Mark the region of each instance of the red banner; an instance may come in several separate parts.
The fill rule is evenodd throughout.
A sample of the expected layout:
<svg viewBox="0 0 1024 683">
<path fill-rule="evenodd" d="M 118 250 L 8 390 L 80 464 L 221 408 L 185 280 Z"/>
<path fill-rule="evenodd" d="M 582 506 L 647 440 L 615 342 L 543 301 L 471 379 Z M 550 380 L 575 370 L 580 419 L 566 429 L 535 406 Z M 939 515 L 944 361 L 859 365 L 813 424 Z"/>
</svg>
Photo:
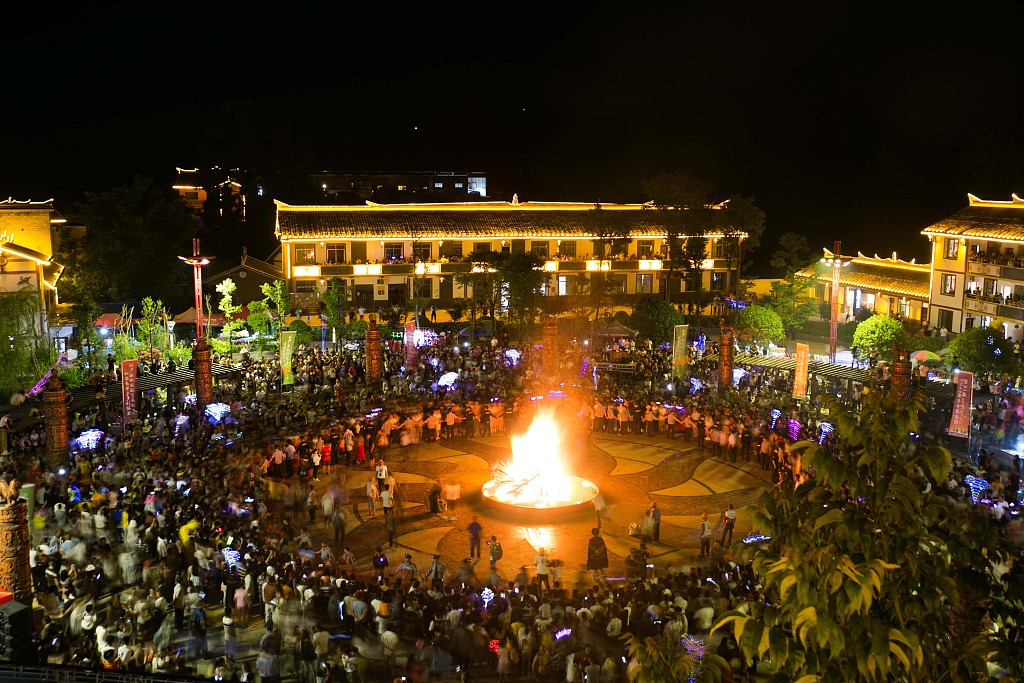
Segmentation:
<svg viewBox="0 0 1024 683">
<path fill-rule="evenodd" d="M 729 326 L 722 326 L 719 347 L 719 388 L 733 387 L 734 347 L 734 338 L 735 331 L 733 327 Z"/>
<path fill-rule="evenodd" d="M 973 392 L 973 372 L 959 371 L 956 376 L 956 391 L 948 433 L 952 436 L 969 437 L 972 414 Z"/>
<path fill-rule="evenodd" d="M 122 426 L 126 427 L 138 418 L 137 373 L 137 369 L 138 365 L 137 360 L 122 360 L 121 367 L 122 411 Z"/>
<path fill-rule="evenodd" d="M 797 397 L 802 397 L 807 395 L 808 385 L 809 359 L 809 348 L 808 344 L 796 343 L 795 371 L 793 391 L 793 395 Z"/>
</svg>

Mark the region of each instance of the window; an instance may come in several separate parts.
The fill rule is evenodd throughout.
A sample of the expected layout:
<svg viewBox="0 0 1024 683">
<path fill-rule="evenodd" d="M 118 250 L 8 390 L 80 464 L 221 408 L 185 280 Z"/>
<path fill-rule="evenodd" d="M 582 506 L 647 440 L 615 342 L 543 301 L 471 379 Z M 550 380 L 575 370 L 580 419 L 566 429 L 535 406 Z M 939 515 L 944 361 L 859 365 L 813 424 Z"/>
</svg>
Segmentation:
<svg viewBox="0 0 1024 683">
<path fill-rule="evenodd" d="M 456 189 L 462 189 L 464 186 L 464 184 L 460 182 L 457 182 L 453 184 Z"/>
<path fill-rule="evenodd" d="M 612 294 L 622 294 L 626 293 L 626 275 L 607 275 L 608 291 Z"/>
<path fill-rule="evenodd" d="M 944 258 L 954 260 L 958 258 L 959 243 L 959 239 L 952 238 L 954 239 L 947 238 L 945 241 Z"/>
<path fill-rule="evenodd" d="M 189 200 L 195 201 L 199 199 L 199 191 L 184 191 L 184 199 Z"/>
<path fill-rule="evenodd" d="M 577 255 L 576 247 L 577 245 L 576 241 L 562 241 L 562 242 L 559 248 L 559 252 L 562 256 L 573 257 Z"/>
<path fill-rule="evenodd" d="M 432 256 L 432 244 L 429 242 L 417 242 L 412 245 L 414 261 L 430 261 Z"/>
<path fill-rule="evenodd" d="M 636 277 L 636 292 L 639 294 L 649 294 L 653 292 L 653 276 L 650 274 L 638 274 Z"/>
<path fill-rule="evenodd" d="M 316 280 L 297 280 L 295 284 L 295 289 L 296 293 L 314 293 L 317 291 Z"/>
<path fill-rule="evenodd" d="M 453 256 L 459 258 L 463 257 L 463 243 L 460 241 L 455 241 L 453 244 Z"/>
<path fill-rule="evenodd" d="M 941 294 L 950 296 L 954 296 L 956 293 L 956 275 L 950 274 L 943 274 L 941 282 Z"/>
<path fill-rule="evenodd" d="M 476 253 L 484 253 L 492 251 L 491 244 L 490 242 L 475 242 L 473 246 L 473 251 Z"/>
<path fill-rule="evenodd" d="M 441 182 L 435 182 L 434 184 L 434 188 L 437 189 L 442 189 L 443 187 L 443 183 Z"/>
<path fill-rule="evenodd" d="M 423 299 L 432 299 L 432 284 L 430 279 L 425 280 L 416 280 L 414 287 L 414 296 Z"/>
<path fill-rule="evenodd" d="M 535 255 L 542 258 L 547 258 L 549 254 L 549 241 L 531 241 L 531 252 Z"/>
<path fill-rule="evenodd" d="M 818 282 L 815 286 L 815 298 L 819 300 L 826 300 L 826 286 Z"/>
<path fill-rule="evenodd" d="M 712 272 L 710 275 L 710 282 L 709 291 L 724 291 L 726 282 L 726 272 Z"/>
<path fill-rule="evenodd" d="M 901 298 L 899 305 L 899 312 L 901 316 L 905 318 L 909 318 L 911 314 L 911 308 L 910 301 L 905 298 Z"/>
<path fill-rule="evenodd" d="M 567 295 L 568 291 L 567 282 L 567 276 L 563 275 L 559 275 L 557 279 L 557 287 L 559 296 L 563 296 Z"/>
<path fill-rule="evenodd" d="M 391 243 L 385 243 L 384 248 L 384 255 L 385 261 L 392 261 L 404 259 L 404 244 L 400 242 L 393 242 Z"/>
<path fill-rule="evenodd" d="M 333 243 L 326 246 L 326 264 L 342 264 L 346 262 L 347 249 L 345 244 Z"/>
<path fill-rule="evenodd" d="M 726 240 L 721 238 L 716 238 L 712 240 L 711 257 L 717 259 L 726 258 Z"/>
<path fill-rule="evenodd" d="M 398 191 L 403 192 L 407 190 L 407 186 L 405 185 L 398 185 L 397 188 Z"/>
<path fill-rule="evenodd" d="M 316 251 L 314 246 L 308 246 L 300 245 L 295 247 L 295 265 L 311 265 L 316 264 Z"/>
<path fill-rule="evenodd" d="M 637 243 L 637 256 L 642 259 L 651 258 L 654 252 L 654 240 L 639 240 Z"/>
</svg>

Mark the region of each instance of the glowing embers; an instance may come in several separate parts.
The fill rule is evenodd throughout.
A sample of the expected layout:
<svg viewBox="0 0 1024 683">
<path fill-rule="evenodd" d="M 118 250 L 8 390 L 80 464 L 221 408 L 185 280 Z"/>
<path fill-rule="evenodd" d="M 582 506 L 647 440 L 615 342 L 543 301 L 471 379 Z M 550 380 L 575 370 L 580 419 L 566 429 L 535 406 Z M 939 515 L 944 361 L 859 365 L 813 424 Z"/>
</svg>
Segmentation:
<svg viewBox="0 0 1024 683">
<path fill-rule="evenodd" d="M 494 470 L 492 479 L 483 486 L 482 492 L 484 497 L 500 503 L 526 509 L 552 509 L 573 507 L 591 502 L 598 493 L 598 488 L 591 482 L 565 473 L 560 456 L 561 437 L 554 419 L 547 415 L 537 415 L 526 434 L 511 437 L 512 460 L 501 464 Z"/>
<path fill-rule="evenodd" d="M 79 449 L 86 450 L 95 450 L 105 435 L 103 431 L 96 429 L 91 429 L 83 432 L 73 440 L 75 444 Z"/>
</svg>

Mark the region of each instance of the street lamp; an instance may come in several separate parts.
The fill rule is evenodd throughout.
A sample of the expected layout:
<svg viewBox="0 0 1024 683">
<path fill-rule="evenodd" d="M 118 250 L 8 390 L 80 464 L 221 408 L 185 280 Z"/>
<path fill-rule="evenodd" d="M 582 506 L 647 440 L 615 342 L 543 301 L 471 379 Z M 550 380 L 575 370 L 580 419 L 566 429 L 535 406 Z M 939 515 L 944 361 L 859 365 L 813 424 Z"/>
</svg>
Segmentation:
<svg viewBox="0 0 1024 683">
<path fill-rule="evenodd" d="M 841 255 L 841 241 L 837 240 L 834 244 L 834 249 L 831 254 L 821 259 L 822 263 L 832 268 L 832 282 L 830 296 L 830 323 L 829 356 L 831 363 L 836 363 L 837 333 L 839 302 L 838 293 L 841 269 L 849 265 L 849 261 L 844 261 Z"/>
</svg>

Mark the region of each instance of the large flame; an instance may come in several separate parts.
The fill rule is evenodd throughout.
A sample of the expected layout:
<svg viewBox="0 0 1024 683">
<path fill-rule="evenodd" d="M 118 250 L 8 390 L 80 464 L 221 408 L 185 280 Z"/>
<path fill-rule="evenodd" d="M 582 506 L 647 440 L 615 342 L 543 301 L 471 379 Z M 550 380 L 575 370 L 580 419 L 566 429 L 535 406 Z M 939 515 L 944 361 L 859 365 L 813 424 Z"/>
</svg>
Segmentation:
<svg viewBox="0 0 1024 683">
<path fill-rule="evenodd" d="M 495 469 L 492 480 L 485 485 L 484 494 L 493 499 L 516 506 L 542 508 L 570 505 L 592 499 L 597 492 L 594 485 L 565 473 L 560 455 L 561 438 L 556 422 L 549 415 L 538 415 L 524 434 L 510 437 L 513 460 L 504 463 Z"/>
</svg>

